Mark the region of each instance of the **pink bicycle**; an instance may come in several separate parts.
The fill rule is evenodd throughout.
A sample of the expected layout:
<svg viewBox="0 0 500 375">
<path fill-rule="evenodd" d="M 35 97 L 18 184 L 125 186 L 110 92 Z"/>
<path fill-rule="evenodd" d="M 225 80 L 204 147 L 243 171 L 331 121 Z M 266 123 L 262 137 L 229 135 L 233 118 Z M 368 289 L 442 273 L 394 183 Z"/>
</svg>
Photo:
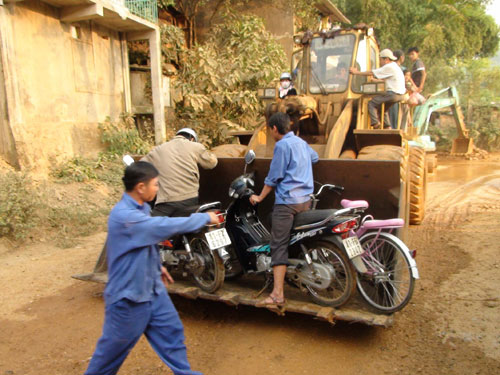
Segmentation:
<svg viewBox="0 0 500 375">
<path fill-rule="evenodd" d="M 360 220 L 359 225 L 354 226 L 345 234 L 342 242 L 349 257 L 356 271 L 356 282 L 358 291 L 368 304 L 378 310 L 385 313 L 392 313 L 400 310 L 407 305 L 412 296 L 416 281 L 419 277 L 418 269 L 414 258 L 417 252 L 409 250 L 407 245 L 391 232 L 404 226 L 404 220 L 399 218 L 384 220 L 376 220 L 370 215 L 362 216 L 369 205 L 367 201 L 362 200 L 352 201 L 343 198 L 341 202 L 342 209 L 336 212 L 340 215 L 347 211 L 359 214 Z M 311 195 L 312 201 L 312 208 L 315 209 L 318 202 L 318 197 L 324 188 L 340 192 L 344 188 L 334 185 L 327 184 L 321 186 L 317 194 Z"/>
<path fill-rule="evenodd" d="M 367 271 L 356 273 L 357 288 L 364 300 L 373 307 L 385 313 L 391 313 L 401 310 L 411 300 L 416 280 L 420 277 L 414 257 L 417 253 L 409 250 L 407 245 L 392 233 L 396 229 L 404 226 L 404 220 L 399 218 L 384 220 L 376 220 L 370 215 L 365 215 L 358 228 L 349 230 L 348 238 L 357 238 L 364 251 L 361 258 Z M 367 201 L 352 201 L 345 199 L 341 201 L 342 207 L 359 209 L 363 213 L 369 206 Z"/>
</svg>

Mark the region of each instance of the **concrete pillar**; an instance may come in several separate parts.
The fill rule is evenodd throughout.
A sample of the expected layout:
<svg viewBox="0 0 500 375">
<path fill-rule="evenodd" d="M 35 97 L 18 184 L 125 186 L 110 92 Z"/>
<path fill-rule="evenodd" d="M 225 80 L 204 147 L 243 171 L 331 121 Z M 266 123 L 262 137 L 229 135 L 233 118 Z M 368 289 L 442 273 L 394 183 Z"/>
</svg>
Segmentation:
<svg viewBox="0 0 500 375">
<path fill-rule="evenodd" d="M 23 121 L 17 75 L 16 66 L 17 66 L 13 38 L 11 20 L 15 5 L 5 5 L 0 8 L 0 31 L 1 57 L 3 62 L 5 86 L 8 106 L 8 112 L 11 125 L 17 123 L 22 123 Z"/>
<path fill-rule="evenodd" d="M 162 87 L 162 81 L 161 46 L 161 38 L 159 29 L 157 26 L 154 30 L 143 32 L 133 32 L 127 33 L 127 40 L 131 41 L 138 40 L 149 40 L 151 69 L 152 93 L 154 118 L 155 142 L 157 145 L 163 143 L 166 138 L 165 120 L 164 99 Z"/>
<path fill-rule="evenodd" d="M 156 29 L 150 33 L 149 43 L 150 51 L 151 70 L 152 90 L 154 114 L 155 136 L 155 142 L 157 145 L 163 143 L 166 138 L 164 103 L 164 99 L 162 87 L 163 82 L 162 75 L 161 50 L 161 40 L 160 31 L 157 26 Z"/>
<path fill-rule="evenodd" d="M 16 129 L 15 127 L 21 125 L 23 120 L 20 98 L 16 67 L 16 59 L 13 39 L 11 19 L 14 9 L 14 5 L 10 4 L 0 5 L 0 86 L 0 110 L 0 152 L 2 157 L 10 164 L 19 170 L 21 166 L 14 136 Z"/>
<path fill-rule="evenodd" d="M 124 90 L 124 104 L 125 112 L 132 113 L 131 87 L 130 80 L 130 70 L 129 63 L 128 50 L 126 36 L 122 33 L 120 33 L 121 56 L 122 58 L 122 70 Z"/>
</svg>

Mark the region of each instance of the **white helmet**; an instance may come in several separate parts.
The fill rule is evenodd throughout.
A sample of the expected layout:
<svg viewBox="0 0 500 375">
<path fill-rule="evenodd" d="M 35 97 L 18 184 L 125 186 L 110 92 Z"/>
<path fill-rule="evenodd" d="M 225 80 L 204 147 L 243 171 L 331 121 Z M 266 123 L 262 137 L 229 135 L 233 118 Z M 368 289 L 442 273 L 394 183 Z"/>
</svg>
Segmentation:
<svg viewBox="0 0 500 375">
<path fill-rule="evenodd" d="M 183 128 L 179 130 L 178 130 L 176 134 L 177 135 L 187 134 L 193 138 L 194 138 L 195 142 L 198 142 L 198 138 L 197 134 L 193 129 L 189 128 Z"/>
<path fill-rule="evenodd" d="M 292 78 L 292 77 L 290 73 L 286 72 L 285 72 L 283 73 L 282 73 L 280 77 L 280 81 L 283 80 L 290 80 L 291 82 Z"/>
</svg>

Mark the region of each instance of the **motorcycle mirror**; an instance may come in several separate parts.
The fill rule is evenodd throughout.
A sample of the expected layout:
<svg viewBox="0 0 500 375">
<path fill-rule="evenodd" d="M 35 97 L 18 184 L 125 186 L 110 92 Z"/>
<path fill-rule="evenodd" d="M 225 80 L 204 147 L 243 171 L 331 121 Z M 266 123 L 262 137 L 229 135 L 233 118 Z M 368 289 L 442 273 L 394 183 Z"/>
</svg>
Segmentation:
<svg viewBox="0 0 500 375">
<path fill-rule="evenodd" d="M 253 150 L 249 150 L 245 156 L 245 163 L 248 165 L 252 163 L 255 160 L 256 156 L 255 152 Z"/>
<path fill-rule="evenodd" d="M 249 150 L 245 156 L 245 160 L 244 175 L 246 172 L 248 164 L 249 165 L 254 161 L 256 156 L 254 151 L 253 150 Z"/>
<path fill-rule="evenodd" d="M 124 155 L 122 159 L 125 165 L 130 166 L 133 162 L 134 164 L 134 159 L 129 155 Z"/>
</svg>

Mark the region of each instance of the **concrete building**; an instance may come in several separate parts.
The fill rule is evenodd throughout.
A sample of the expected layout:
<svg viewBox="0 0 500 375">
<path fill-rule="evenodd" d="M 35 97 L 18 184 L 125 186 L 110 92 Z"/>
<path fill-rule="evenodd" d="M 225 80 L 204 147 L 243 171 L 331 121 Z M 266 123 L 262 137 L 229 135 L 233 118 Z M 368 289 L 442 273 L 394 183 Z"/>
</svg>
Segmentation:
<svg viewBox="0 0 500 375">
<path fill-rule="evenodd" d="M 160 58 L 160 38 L 157 23 L 157 5 L 155 0 L 0 0 L 0 158 L 18 169 L 32 168 L 45 171 L 52 160 L 60 160 L 77 155 L 91 155 L 100 149 L 97 125 L 108 117 L 115 119 L 123 112 L 131 112 L 130 77 L 128 59 L 127 40 L 149 40 L 151 73 L 156 141 L 161 143 L 165 139 L 164 109 Z"/>
</svg>

